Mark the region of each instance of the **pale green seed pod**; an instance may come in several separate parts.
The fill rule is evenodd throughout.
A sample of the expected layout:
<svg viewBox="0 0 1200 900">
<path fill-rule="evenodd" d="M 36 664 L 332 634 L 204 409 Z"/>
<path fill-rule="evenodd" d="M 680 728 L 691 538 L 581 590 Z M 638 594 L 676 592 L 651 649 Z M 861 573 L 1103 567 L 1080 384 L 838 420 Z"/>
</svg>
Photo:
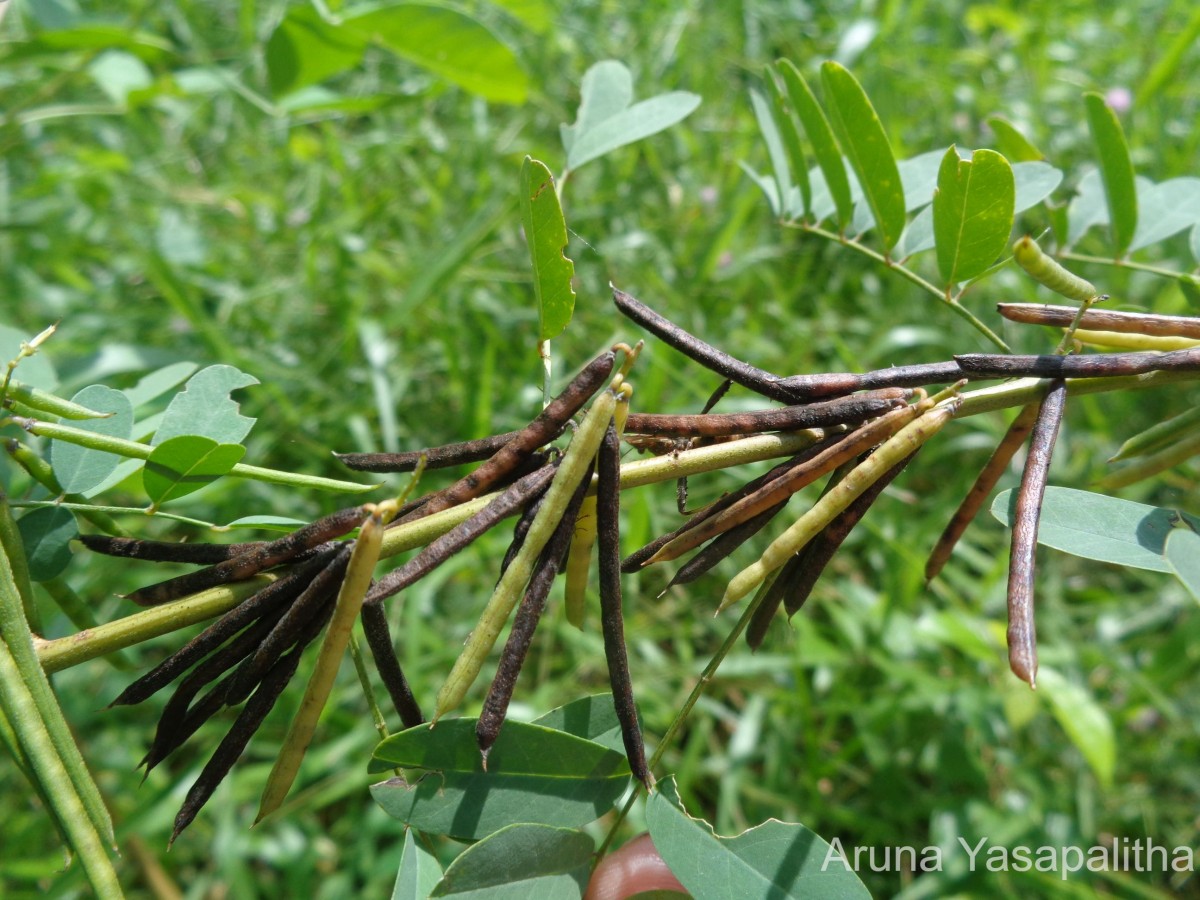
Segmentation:
<svg viewBox="0 0 1200 900">
<path fill-rule="evenodd" d="M 1042 251 L 1035 241 L 1028 236 L 1024 236 L 1013 245 L 1013 256 L 1020 267 L 1041 284 L 1069 299 L 1081 302 L 1093 301 L 1098 295 L 1096 287 L 1086 280 L 1072 273 Z"/>
</svg>

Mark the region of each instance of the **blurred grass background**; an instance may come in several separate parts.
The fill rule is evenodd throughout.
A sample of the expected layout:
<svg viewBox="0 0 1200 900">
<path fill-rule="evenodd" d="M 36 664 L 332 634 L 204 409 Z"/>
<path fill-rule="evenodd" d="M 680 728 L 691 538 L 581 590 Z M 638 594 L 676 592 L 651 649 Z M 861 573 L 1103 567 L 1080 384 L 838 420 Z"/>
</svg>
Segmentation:
<svg viewBox="0 0 1200 900">
<path fill-rule="evenodd" d="M 1135 100 L 1124 121 L 1138 171 L 1154 179 L 1197 173 L 1200 52 L 1193 46 L 1163 78 L 1154 67 L 1195 12 L 1190 2 L 976 4 L 775 0 L 552 4 L 542 33 L 484 3 L 468 5 L 515 49 L 534 87 L 523 106 L 492 106 L 382 52 L 331 83 L 343 96 L 372 99 L 372 111 L 285 114 L 267 100 L 263 47 L 285 4 L 169 1 L 104 12 L 108 22 L 157 37 L 164 50 L 144 64 L 152 80 L 118 104 L 109 48 L 56 46 L 44 36 L 79 13 L 69 0 L 18 4 L 0 26 L 0 320 L 30 334 L 63 320 L 48 350 L 68 393 L 94 380 L 127 387 L 142 370 L 179 359 L 237 365 L 264 383 L 242 393 L 243 412 L 259 417 L 246 461 L 342 477 L 329 452 L 424 447 L 520 426 L 539 408 L 536 316 L 515 199 L 519 161 L 529 153 L 562 170 L 558 124 L 574 120 L 581 74 L 595 61 L 615 57 L 632 68 L 638 98 L 673 89 L 701 94 L 702 107 L 677 127 L 574 172 L 563 199 L 578 273 L 576 320 L 554 346 L 559 380 L 614 340 L 641 336 L 609 304 L 609 280 L 735 355 L 779 373 L 875 368 L 986 349 L 979 336 L 906 283 L 844 251 L 782 231 L 737 162 L 768 167 L 747 97 L 767 62 L 786 55 L 810 76 L 826 57 L 848 64 L 871 96 L 901 158 L 948 145 L 989 146 L 985 117 L 998 112 L 1016 123 L 1075 182 L 1090 158 L 1081 91 L 1127 89 Z M 1198 847 L 1200 615 L 1174 580 L 1044 553 L 1038 582 L 1042 661 L 1082 688 L 1113 722 L 1118 756 L 1112 784 L 1100 783 L 1046 702 L 1009 675 L 1003 650 L 1006 532 L 991 520 L 978 522 L 942 578 L 924 586 L 924 556 L 1006 423 L 996 414 L 948 428 L 851 538 L 792 627 L 777 623 L 760 653 L 734 651 L 660 769 L 677 774 L 686 804 L 728 834 L 776 816 L 852 846 L 946 846 L 945 872 L 862 874 L 878 897 L 1200 897 L 1192 875 L 968 873 L 956 842 L 1089 847 L 1116 836 Z M 131 675 L 98 660 L 56 676 L 60 697 L 117 820 L 131 897 L 386 897 L 395 874 L 402 830 L 367 798 L 365 763 L 376 736 L 350 672 L 305 766 L 290 814 L 249 832 L 259 792 L 299 692 L 287 694 L 230 779 L 169 854 L 163 853 L 175 810 L 224 727 L 209 727 L 140 785 L 135 768 L 151 738 L 157 706 L 104 710 Z M 728 575 L 756 554 L 753 547 L 695 586 L 656 597 L 669 573 L 625 579 L 633 676 L 652 745 L 733 621 L 710 616 Z M 392 612 L 417 697 L 430 701 L 488 593 L 506 537 L 494 535 L 409 592 Z M 1195 401 L 1192 389 L 1087 398 L 1071 404 L 1051 483 L 1086 488 L 1124 438 Z M 65 872 L 53 829 L 9 764 L 0 762 L 0 896 L 85 894 L 78 869 Z M 554 608 L 541 629 L 516 698 L 530 716 L 607 685 L 595 611 L 581 634 Z M 177 508 L 217 522 L 262 512 L 310 518 L 343 500 L 232 480 L 178 502 Z M 694 410 L 717 380 L 653 340 L 637 370 L 635 403 L 646 412 Z M 67 576 L 102 622 L 130 612 L 116 596 L 159 575 L 141 567 L 76 558 Z M 1047 351 L 1051 335 L 998 321 L 994 301 L 1047 299 L 1009 271 L 979 287 L 967 303 L 1019 350 Z M 625 496 L 625 551 L 676 524 L 673 489 L 665 484 Z M 1178 289 L 1122 270 L 1083 272 L 1127 307 L 1186 312 Z M 1121 495 L 1199 512 L 1194 465 Z M 749 477 L 740 471 L 693 480 L 694 504 Z M 176 634 L 126 653 L 143 670 L 184 639 Z M 1192 264 L 1171 241 L 1146 253 L 1179 270 Z M 1036 234 L 1049 224 L 1036 209 L 1021 225 Z M 152 521 L 146 534 L 181 536 L 179 527 Z M 25 489 L 17 472 L 3 470 L 10 492 Z"/>
</svg>

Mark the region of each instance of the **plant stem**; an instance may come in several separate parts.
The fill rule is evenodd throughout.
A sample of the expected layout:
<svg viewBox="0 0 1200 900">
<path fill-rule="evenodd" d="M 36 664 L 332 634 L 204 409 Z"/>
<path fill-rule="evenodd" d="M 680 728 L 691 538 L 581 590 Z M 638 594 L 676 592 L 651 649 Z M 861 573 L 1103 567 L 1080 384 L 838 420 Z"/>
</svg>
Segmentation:
<svg viewBox="0 0 1200 900">
<path fill-rule="evenodd" d="M 1096 264 L 1139 271 L 1174 279 L 1179 278 L 1183 273 L 1144 263 L 1135 262 L 1124 259 L 1115 259 L 1071 252 L 1065 252 L 1057 255 L 1059 259 L 1069 261 Z"/>
<path fill-rule="evenodd" d="M 795 223 L 792 227 L 842 245 L 858 252 L 899 275 L 922 289 L 968 322 L 1002 352 L 1007 353 L 1011 351 L 1007 343 L 971 312 L 960 304 L 957 298 L 948 297 L 942 290 L 907 267 L 860 243 L 815 225 L 803 223 Z"/>
</svg>

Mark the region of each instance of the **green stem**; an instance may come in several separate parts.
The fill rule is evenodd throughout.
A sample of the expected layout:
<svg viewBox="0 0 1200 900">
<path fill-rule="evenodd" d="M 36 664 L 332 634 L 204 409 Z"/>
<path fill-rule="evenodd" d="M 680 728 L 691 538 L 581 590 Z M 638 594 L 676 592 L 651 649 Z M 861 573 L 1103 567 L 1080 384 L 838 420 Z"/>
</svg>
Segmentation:
<svg viewBox="0 0 1200 900">
<path fill-rule="evenodd" d="M 129 646 L 226 612 L 263 585 L 261 580 L 220 587 L 135 614 L 81 634 L 38 643 L 38 655 L 47 671 L 58 671 L 119 648 Z M 623 490 L 793 454 L 807 447 L 824 435 L 819 430 L 763 435 L 622 465 L 621 486 Z M 486 496 L 399 527 L 388 529 L 384 536 L 381 559 L 428 543 L 483 508 L 495 495 Z M 1048 380 L 1022 379 L 960 394 L 963 401 L 956 418 L 1024 405 L 1043 396 Z M 1067 380 L 1069 395 L 1149 388 L 1200 379 L 1200 372 L 1164 371 L 1132 376 Z"/>
<path fill-rule="evenodd" d="M 1179 278 L 1183 273 L 1148 264 L 1136 262 L 1124 259 L 1114 259 L 1070 252 L 1065 252 L 1057 255 L 1060 260 L 1096 264 L 1139 271 L 1174 279 Z"/>
<path fill-rule="evenodd" d="M 1008 344 L 969 310 L 961 305 L 956 298 L 948 297 L 945 292 L 907 267 L 860 243 L 815 225 L 800 222 L 790 225 L 807 233 L 838 243 L 871 259 L 887 269 L 894 272 L 917 286 L 965 320 L 985 337 L 1002 352 L 1011 353 Z"/>
<path fill-rule="evenodd" d="M 147 460 L 155 448 L 151 445 L 86 431 L 58 423 L 52 423 L 20 417 L 13 417 L 11 421 L 34 435 L 66 442 L 128 458 Z M 229 474 L 254 480 L 291 486 L 352 493 L 366 492 L 378 488 L 379 484 L 368 485 L 259 467 L 238 463 L 231 469 Z M 8 424 L 0 420 L 0 425 Z"/>
</svg>

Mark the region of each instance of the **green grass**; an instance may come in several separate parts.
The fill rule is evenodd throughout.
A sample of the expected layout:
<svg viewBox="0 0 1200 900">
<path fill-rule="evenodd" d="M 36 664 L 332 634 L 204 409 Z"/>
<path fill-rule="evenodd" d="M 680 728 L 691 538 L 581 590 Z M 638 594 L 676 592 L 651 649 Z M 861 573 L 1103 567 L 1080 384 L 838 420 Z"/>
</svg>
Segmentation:
<svg viewBox="0 0 1200 900">
<path fill-rule="evenodd" d="M 562 170 L 557 124 L 573 120 L 581 74 L 595 60 L 618 57 L 633 69 L 638 97 L 676 88 L 701 94 L 703 106 L 680 126 L 574 172 L 564 194 L 579 296 L 576 319 L 554 348 L 560 378 L 614 340 L 639 337 L 608 302 L 609 279 L 697 334 L 762 367 L 784 373 L 874 368 L 987 349 L 978 335 L 905 282 L 845 251 L 780 230 L 738 162 L 768 166 L 746 94 L 768 61 L 787 55 L 812 77 L 820 60 L 839 55 L 871 95 L 900 157 L 946 146 L 986 147 L 985 116 L 1003 113 L 1072 176 L 1091 156 L 1080 93 L 1142 84 L 1166 36 L 1192 14 L 1187 2 L 988 4 L 947 12 L 940 3 L 883 3 L 869 16 L 850 3 L 571 4 L 541 36 L 481 9 L 518 52 L 535 88 L 523 107 L 490 106 L 382 53 L 331 84 L 351 96 L 385 92 L 391 100 L 374 114 L 273 117 L 233 90 L 189 95 L 170 86 L 173 72 L 212 65 L 265 93 L 262 46 L 282 7 L 173 1 L 144 8 L 140 27 L 170 42 L 147 98 L 120 115 L 44 118 L 18 126 L 10 116 L 59 104 L 104 104 L 88 51 L 24 55 L 21 42 L 0 46 L 0 148 L 0 320 L 34 334 L 55 318 L 63 323 L 47 350 L 69 393 L 92 381 L 129 386 L 142 368 L 178 359 L 235 364 L 264 383 L 243 393 L 243 411 L 258 418 L 246 462 L 342 477 L 329 451 L 381 449 L 382 406 L 393 406 L 400 447 L 427 446 L 520 426 L 541 397 L 535 312 L 515 196 L 520 161 L 527 152 Z M 676 773 L 685 803 L 728 835 L 775 815 L 852 846 L 975 842 L 1090 846 L 1110 834 L 1196 847 L 1200 614 L 1173 580 L 1042 553 L 1038 622 L 1044 662 L 1088 690 L 1113 721 L 1119 746 L 1114 784 L 1101 787 L 1047 706 L 1010 676 L 1002 654 L 1007 535 L 994 521 L 978 522 L 944 576 L 927 589 L 920 575 L 925 554 L 1005 424 L 997 415 L 952 425 L 863 522 L 790 629 L 777 622 L 760 654 L 735 650 L 659 769 Z M 349 670 L 302 772 L 291 814 L 248 832 L 259 793 L 299 692 L 289 691 L 227 783 L 168 855 L 163 852 L 177 805 L 221 732 L 210 726 L 139 786 L 135 767 L 151 737 L 157 706 L 104 710 L 131 676 L 97 660 L 55 677 L 59 695 L 119 827 L 122 876 L 132 896 L 150 896 L 149 871 L 128 848 L 135 836 L 187 897 L 383 896 L 393 880 L 403 830 L 367 798 L 365 764 L 376 736 Z M 656 596 L 669 574 L 626 578 L 632 672 L 651 745 L 660 737 L 734 619 L 711 617 L 727 577 L 756 554 L 750 549 L 691 588 Z M 412 590 L 392 610 L 417 695 L 429 705 L 489 591 L 506 539 L 493 535 Z M 1065 886 L 1051 877 L 952 872 L 923 876 L 863 875 L 878 896 L 1161 896 L 1195 890 L 1195 878 L 1079 874 Z M 1192 391 L 1087 398 L 1071 405 L 1052 481 L 1086 488 L 1125 437 L 1188 405 Z M 78 866 L 64 873 L 51 825 L 11 767 L 1 764 L 0 894 L 83 895 Z M 1175 75 L 1124 120 L 1138 171 L 1155 179 L 1197 174 L 1198 59 L 1193 48 Z M 581 634 L 553 607 L 536 641 L 516 698 L 530 716 L 607 685 L 595 606 Z M 654 341 L 637 368 L 635 405 L 646 411 L 692 411 L 716 385 L 715 378 Z M 176 508 L 219 522 L 258 512 L 313 517 L 338 499 L 231 481 L 179 501 Z M 148 568 L 77 558 L 67 576 L 103 622 L 130 612 L 115 596 L 153 578 Z M 996 322 L 994 301 L 1039 298 L 1031 283 L 1006 272 L 968 296 L 971 307 L 1019 350 L 1049 350 L 1049 335 Z M 1187 310 L 1178 290 L 1133 273 L 1098 267 L 1082 272 L 1126 303 L 1169 313 Z M 625 550 L 676 524 L 673 491 L 665 484 L 626 496 Z M 1122 495 L 1198 512 L 1194 465 Z M 141 670 L 186 639 L 183 633 L 128 652 Z M 709 498 L 739 482 L 742 472 L 694 479 L 693 495 Z M 879 29 L 865 50 L 838 55 L 845 36 L 868 26 Z M 1148 250 L 1179 268 L 1179 240 Z M 19 37 L 29 20 L 13 9 L 2 27 Z M 26 489 L 15 470 L 0 468 L 12 494 Z M 179 529 L 148 521 L 147 533 L 180 535 Z M 71 627 L 51 616 L 53 636 Z"/>
</svg>

